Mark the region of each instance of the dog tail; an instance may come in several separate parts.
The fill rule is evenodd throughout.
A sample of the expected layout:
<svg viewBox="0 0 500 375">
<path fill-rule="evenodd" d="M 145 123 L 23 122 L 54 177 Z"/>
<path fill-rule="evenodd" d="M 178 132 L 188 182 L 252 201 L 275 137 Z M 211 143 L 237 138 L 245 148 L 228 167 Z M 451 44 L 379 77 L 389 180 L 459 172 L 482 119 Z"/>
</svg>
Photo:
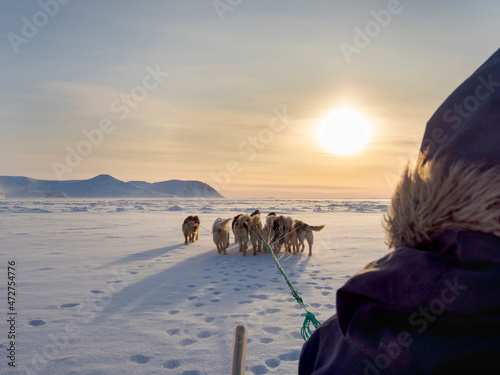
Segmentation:
<svg viewBox="0 0 500 375">
<path fill-rule="evenodd" d="M 221 222 L 222 226 L 224 226 L 229 223 L 229 221 L 233 220 L 233 218 L 227 218 L 229 219 L 225 219 Z"/>
<path fill-rule="evenodd" d="M 321 231 L 325 226 L 326 225 L 314 226 L 309 226 L 308 224 L 307 229 L 309 231 Z"/>
<path fill-rule="evenodd" d="M 250 216 L 246 215 L 244 215 L 238 219 L 238 223 L 237 224 L 240 229 L 246 226 L 247 230 L 248 229 L 250 225 L 249 224 L 251 223 L 249 223 L 251 219 Z"/>
<path fill-rule="evenodd" d="M 295 222 L 293 218 L 289 216 L 285 218 L 286 230 L 288 232 L 292 231 L 294 230 L 294 226 Z"/>
<path fill-rule="evenodd" d="M 237 220 L 244 214 L 238 214 L 238 215 L 234 217 L 231 225 L 231 228 L 234 228 L 237 222 Z"/>
</svg>

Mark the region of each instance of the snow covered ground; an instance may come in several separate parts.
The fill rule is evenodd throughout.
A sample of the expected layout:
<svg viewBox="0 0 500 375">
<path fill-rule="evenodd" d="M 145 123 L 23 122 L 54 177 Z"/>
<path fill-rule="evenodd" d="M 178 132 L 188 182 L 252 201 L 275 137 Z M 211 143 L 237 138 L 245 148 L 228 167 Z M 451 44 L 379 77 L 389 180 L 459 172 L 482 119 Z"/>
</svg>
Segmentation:
<svg viewBox="0 0 500 375">
<path fill-rule="evenodd" d="M 233 331 L 238 324 L 248 328 L 247 374 L 295 374 L 303 340 L 300 335 L 303 310 L 298 306 L 269 254 L 242 257 L 233 241 L 226 256 L 217 254 L 210 231 L 214 219 L 260 209 L 264 217 L 271 211 L 292 216 L 312 225 L 327 224 L 323 232 L 315 233 L 314 256 L 281 254 L 278 258 L 308 307 L 321 322 L 335 313 L 335 292 L 352 275 L 370 261 L 387 253 L 381 221 L 389 200 L 258 200 L 236 201 L 228 199 L 55 199 L 31 200 L 2 199 L 0 203 L 0 294 L 0 374 L 185 374 L 225 374 L 229 372 Z M 7 290 L 7 261 L 15 261 L 15 369 L 8 366 L 9 333 Z M 200 239 L 194 244 L 184 245 L 181 226 L 184 217 L 197 213 L 201 220 Z"/>
</svg>

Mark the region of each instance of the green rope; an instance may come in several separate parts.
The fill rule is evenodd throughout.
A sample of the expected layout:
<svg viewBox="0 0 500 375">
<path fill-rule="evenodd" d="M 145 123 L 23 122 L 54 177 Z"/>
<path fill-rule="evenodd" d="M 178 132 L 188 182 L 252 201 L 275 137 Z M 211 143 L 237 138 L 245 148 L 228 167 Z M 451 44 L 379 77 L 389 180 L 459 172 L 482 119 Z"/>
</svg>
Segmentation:
<svg viewBox="0 0 500 375">
<path fill-rule="evenodd" d="M 263 241 L 263 245 L 268 249 L 272 256 L 276 264 L 278 269 L 284 278 L 289 287 L 291 291 L 292 296 L 296 299 L 297 303 L 302 306 L 302 307 L 306 312 L 302 314 L 305 318 L 301 331 L 302 338 L 306 341 L 312 333 L 310 326 L 311 322 L 316 330 L 321 324 L 316 318 L 314 314 L 307 310 L 304 303 L 302 298 L 297 290 L 293 285 L 280 264 L 276 256 L 270 247 L 268 243 Z"/>
<path fill-rule="evenodd" d="M 269 251 L 272 255 L 278 269 L 284 278 L 290 289 L 292 295 L 298 303 L 306 312 L 300 315 L 305 318 L 301 329 L 301 335 L 305 342 L 309 338 L 312 333 L 310 326 L 311 322 L 316 330 L 322 324 L 316 318 L 312 312 L 308 311 L 301 296 L 288 277 L 279 262 L 276 256 L 272 250 L 268 242 L 258 236 L 254 233 L 250 234 L 265 246 Z M 280 240 L 284 235 L 273 242 L 274 243 Z M 211 232 L 208 229 L 201 227 L 209 232 Z"/>
</svg>

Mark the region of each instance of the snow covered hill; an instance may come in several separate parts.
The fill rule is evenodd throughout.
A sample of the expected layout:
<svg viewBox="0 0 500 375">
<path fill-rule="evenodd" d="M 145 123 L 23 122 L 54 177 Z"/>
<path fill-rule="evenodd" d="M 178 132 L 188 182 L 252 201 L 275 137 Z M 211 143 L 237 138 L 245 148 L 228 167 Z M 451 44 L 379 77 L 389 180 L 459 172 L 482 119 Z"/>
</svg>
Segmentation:
<svg viewBox="0 0 500 375">
<path fill-rule="evenodd" d="M 214 188 L 200 181 L 190 181 L 172 180 L 154 183 L 139 181 L 124 182 L 109 175 L 103 174 L 87 180 L 73 180 L 63 181 L 41 180 L 24 177 L 0 176 L 0 191 L 8 198 L 54 197 L 93 198 L 154 197 L 179 197 L 188 198 L 192 197 L 213 198 L 223 198 Z"/>
</svg>

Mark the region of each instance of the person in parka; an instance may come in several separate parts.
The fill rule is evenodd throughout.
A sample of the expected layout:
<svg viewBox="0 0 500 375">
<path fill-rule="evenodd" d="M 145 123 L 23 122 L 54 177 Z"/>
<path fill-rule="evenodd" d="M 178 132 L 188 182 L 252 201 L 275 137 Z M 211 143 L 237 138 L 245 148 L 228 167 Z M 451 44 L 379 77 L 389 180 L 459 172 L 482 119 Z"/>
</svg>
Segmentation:
<svg viewBox="0 0 500 375">
<path fill-rule="evenodd" d="M 299 362 L 299 375 L 346 374 L 378 375 L 383 374 L 500 374 L 500 344 L 500 49 L 447 98 L 427 123 L 416 168 L 407 167 L 395 191 L 385 217 L 387 242 L 392 251 L 386 256 L 368 265 L 337 291 L 337 313 L 316 330 L 303 347 Z"/>
</svg>

